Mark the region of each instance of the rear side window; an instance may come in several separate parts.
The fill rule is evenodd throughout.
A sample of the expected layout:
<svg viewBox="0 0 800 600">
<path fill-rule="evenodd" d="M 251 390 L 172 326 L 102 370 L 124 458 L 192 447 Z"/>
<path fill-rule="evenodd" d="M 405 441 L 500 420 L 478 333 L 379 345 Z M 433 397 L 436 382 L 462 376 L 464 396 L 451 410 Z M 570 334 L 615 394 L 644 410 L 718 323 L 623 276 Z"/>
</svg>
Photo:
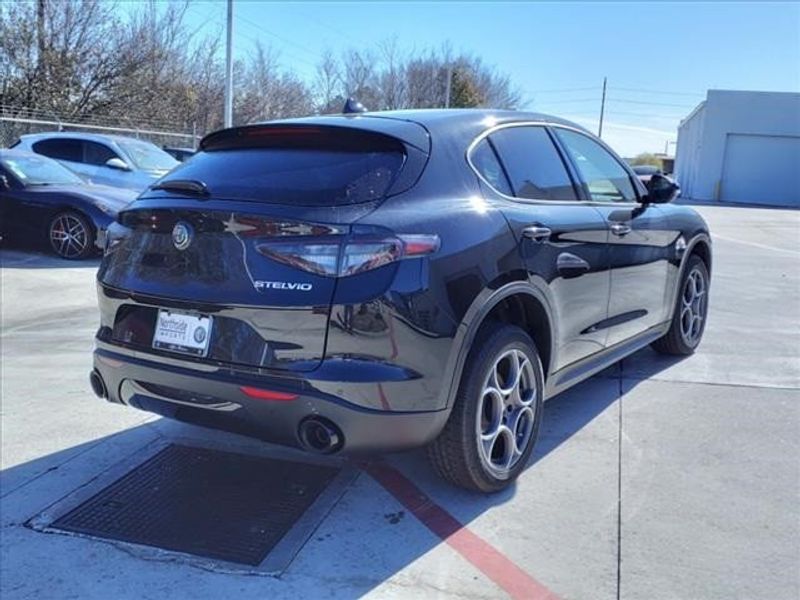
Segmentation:
<svg viewBox="0 0 800 600">
<path fill-rule="evenodd" d="M 488 136 L 496 149 L 510 178 L 514 193 L 518 198 L 561 201 L 574 201 L 578 198 L 567 170 L 555 146 L 544 128 L 532 126 L 503 128 Z"/>
<path fill-rule="evenodd" d="M 498 158 L 488 139 L 483 139 L 475 147 L 470 155 L 471 162 L 479 174 L 496 190 L 506 195 L 514 195 L 510 183 Z"/>
<path fill-rule="evenodd" d="M 402 168 L 405 160 L 404 147 L 400 142 L 387 136 L 341 131 L 334 133 L 306 129 L 302 131 L 283 128 L 240 133 L 231 139 L 210 140 L 205 149 L 170 173 L 167 180 L 188 179 L 204 182 L 211 195 L 220 198 L 306 206 L 329 206 L 355 204 L 383 199 Z"/>
<path fill-rule="evenodd" d="M 76 162 L 82 162 L 83 158 L 83 148 L 81 140 L 69 139 L 51 139 L 47 140 L 42 140 L 34 143 L 32 147 L 35 152 L 51 158 Z"/>
<path fill-rule="evenodd" d="M 637 196 L 633 183 L 629 174 L 615 157 L 599 144 L 587 136 L 574 131 L 557 128 L 557 134 L 580 173 L 592 200 L 598 202 L 637 202 Z"/>
</svg>

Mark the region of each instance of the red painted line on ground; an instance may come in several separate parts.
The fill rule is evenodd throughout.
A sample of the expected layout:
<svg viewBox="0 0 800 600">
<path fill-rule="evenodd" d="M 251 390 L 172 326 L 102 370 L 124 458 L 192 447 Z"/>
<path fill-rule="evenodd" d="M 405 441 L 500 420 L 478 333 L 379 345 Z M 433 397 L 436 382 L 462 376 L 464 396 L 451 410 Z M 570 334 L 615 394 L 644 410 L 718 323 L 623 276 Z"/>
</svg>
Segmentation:
<svg viewBox="0 0 800 600">
<path fill-rule="evenodd" d="M 389 359 L 395 359 L 398 354 L 398 349 L 397 344 L 395 339 L 395 335 L 392 315 L 388 315 L 386 318 L 388 324 L 389 334 L 390 343 L 391 343 L 392 352 Z"/>
<path fill-rule="evenodd" d="M 384 410 L 391 410 L 391 406 L 387 399 L 381 383 L 378 383 L 377 386 L 379 395 L 379 399 Z"/>
<path fill-rule="evenodd" d="M 444 509 L 431 500 L 411 481 L 395 468 L 383 463 L 374 463 L 361 466 L 365 470 L 432 532 L 440 538 L 507 593 L 515 600 L 558 600 L 558 596 L 527 573 L 506 556 L 489 543 L 471 531 Z"/>
</svg>

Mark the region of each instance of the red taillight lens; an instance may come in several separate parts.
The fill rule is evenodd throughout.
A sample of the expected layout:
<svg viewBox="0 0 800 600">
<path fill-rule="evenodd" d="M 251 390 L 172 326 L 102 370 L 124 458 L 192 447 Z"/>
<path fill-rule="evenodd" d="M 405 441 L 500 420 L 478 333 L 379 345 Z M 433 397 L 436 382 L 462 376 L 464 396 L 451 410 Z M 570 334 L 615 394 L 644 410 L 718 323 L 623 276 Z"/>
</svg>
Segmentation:
<svg viewBox="0 0 800 600">
<path fill-rule="evenodd" d="M 430 254 L 438 250 L 440 242 L 438 235 L 416 234 L 402 234 L 397 236 L 377 239 L 356 239 L 343 240 L 339 243 L 320 243 L 296 241 L 280 241 L 260 243 L 256 247 L 261 254 L 278 262 L 319 275 L 334 277 L 344 277 L 365 272 L 405 258 L 412 258 Z"/>
</svg>

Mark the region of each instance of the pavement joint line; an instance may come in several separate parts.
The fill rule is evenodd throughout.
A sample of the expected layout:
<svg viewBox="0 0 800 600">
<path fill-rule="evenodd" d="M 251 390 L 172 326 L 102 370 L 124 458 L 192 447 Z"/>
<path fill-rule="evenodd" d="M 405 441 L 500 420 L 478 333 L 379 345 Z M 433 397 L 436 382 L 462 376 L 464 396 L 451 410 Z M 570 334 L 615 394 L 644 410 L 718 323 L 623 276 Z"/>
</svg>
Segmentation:
<svg viewBox="0 0 800 600">
<path fill-rule="evenodd" d="M 800 391 L 800 387 L 794 386 L 781 386 L 762 384 L 753 384 L 710 382 L 686 380 L 676 380 L 651 377 L 645 377 L 629 376 L 621 378 L 625 381 L 650 382 L 667 383 L 687 385 L 697 385 L 706 386 L 725 387 L 748 388 L 762 390 L 766 389 L 784 391 Z"/>
<path fill-rule="evenodd" d="M 623 408 L 624 386 L 624 359 L 619 364 L 618 389 L 618 478 L 617 493 L 618 491 L 617 509 L 617 554 L 616 558 L 617 562 L 616 583 L 616 599 L 620 600 L 621 596 L 621 574 L 622 552 L 622 535 L 621 531 L 622 525 L 622 464 Z"/>
<path fill-rule="evenodd" d="M 472 531 L 430 498 L 415 484 L 397 469 L 382 462 L 361 464 L 365 471 L 433 533 L 502 589 L 514 600 L 560 600 L 558 596 L 530 575 L 499 550 Z"/>
<path fill-rule="evenodd" d="M 712 234 L 712 241 L 718 239 L 726 241 L 750 246 L 775 252 L 793 254 L 791 255 L 800 256 L 800 251 L 790 249 L 780 248 L 755 242 L 746 241 L 717 234 Z"/>
</svg>

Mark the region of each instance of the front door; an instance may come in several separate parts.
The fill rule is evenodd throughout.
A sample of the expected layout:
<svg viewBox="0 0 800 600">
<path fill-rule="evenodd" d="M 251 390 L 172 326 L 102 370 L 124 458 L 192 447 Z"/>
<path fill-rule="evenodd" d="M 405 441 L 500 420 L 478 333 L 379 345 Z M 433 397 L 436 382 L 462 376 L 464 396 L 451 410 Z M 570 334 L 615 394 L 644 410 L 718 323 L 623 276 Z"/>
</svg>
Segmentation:
<svg viewBox="0 0 800 600">
<path fill-rule="evenodd" d="M 669 218 L 658 205 L 643 205 L 633 175 L 609 150 L 585 134 L 570 129 L 553 128 L 581 178 L 585 193 L 605 219 L 609 230 L 609 263 L 611 271 L 611 289 L 608 316 L 604 329 L 608 332 L 606 346 L 612 346 L 660 324 L 669 318 L 669 288 L 670 260 L 674 259 L 674 245 L 678 232 L 669 227 Z"/>
<path fill-rule="evenodd" d="M 484 180 L 487 196 L 491 195 L 500 206 L 515 235 L 531 281 L 548 290 L 554 327 L 555 354 L 550 370 L 554 371 L 604 349 L 606 333 L 597 328 L 607 317 L 610 281 L 606 255 L 608 231 L 603 215 L 590 205 L 579 201 L 578 191 L 546 127 L 525 125 L 498 129 L 476 145 L 471 154 L 471 162 Z"/>
</svg>

